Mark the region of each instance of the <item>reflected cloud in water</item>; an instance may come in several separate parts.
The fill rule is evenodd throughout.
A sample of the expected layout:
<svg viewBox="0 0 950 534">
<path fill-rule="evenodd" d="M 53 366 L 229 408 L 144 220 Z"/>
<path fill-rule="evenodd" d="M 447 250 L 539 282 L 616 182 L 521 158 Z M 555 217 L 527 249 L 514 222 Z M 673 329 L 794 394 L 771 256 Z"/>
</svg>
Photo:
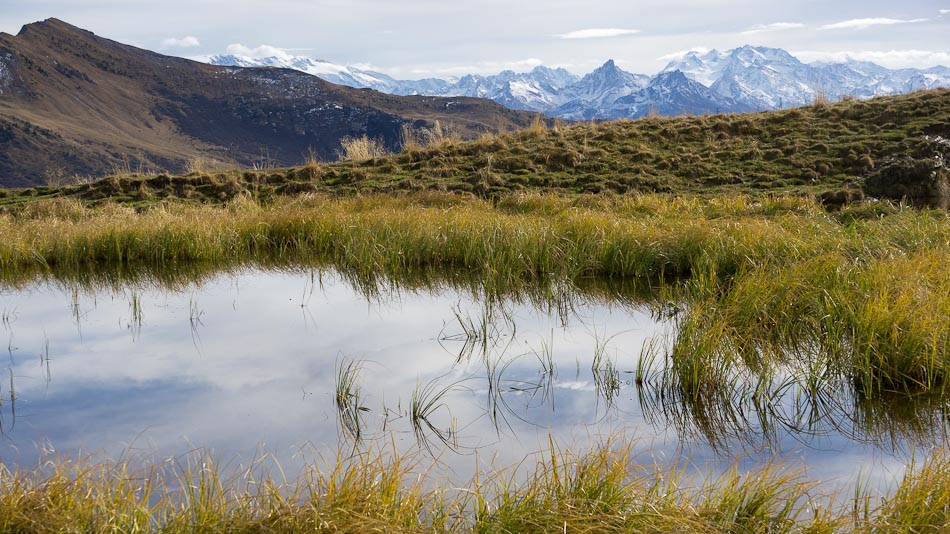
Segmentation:
<svg viewBox="0 0 950 534">
<path fill-rule="evenodd" d="M 115 457 L 132 447 L 171 457 L 201 446 L 225 456 L 252 458 L 262 449 L 274 454 L 290 470 L 304 447 L 326 452 L 385 439 L 403 450 L 421 449 L 431 452 L 457 474 L 470 473 L 477 455 L 510 466 L 547 445 L 549 434 L 563 446 L 590 447 L 592 441 L 620 433 L 637 440 L 643 454 L 669 460 L 685 456 L 700 469 L 721 469 L 740 457 L 750 465 L 775 456 L 793 459 L 828 478 L 853 479 L 867 462 L 883 477 L 899 471 L 912 447 L 885 447 L 883 442 L 903 443 L 909 435 L 946 427 L 942 407 L 921 402 L 902 417 L 871 399 L 838 406 L 841 396 L 830 390 L 803 400 L 798 384 L 781 389 L 783 376 L 770 386 L 782 391 L 759 404 L 751 384 L 736 377 L 731 390 L 708 390 L 701 396 L 686 394 L 659 355 L 646 370 L 643 351 L 657 349 L 675 332 L 675 322 L 634 299 L 616 301 L 599 293 L 581 291 L 551 300 L 497 296 L 449 283 L 403 287 L 390 283 L 367 288 L 332 272 L 248 270 L 203 277 L 201 283 L 106 285 L 35 282 L 0 291 L 0 334 L 9 339 L 7 361 L 0 360 L 0 395 L 3 429 L 0 454 L 5 463 L 32 464 L 44 446 L 65 453 L 102 451 Z M 351 376 L 341 372 L 346 361 L 358 367 Z"/>
</svg>

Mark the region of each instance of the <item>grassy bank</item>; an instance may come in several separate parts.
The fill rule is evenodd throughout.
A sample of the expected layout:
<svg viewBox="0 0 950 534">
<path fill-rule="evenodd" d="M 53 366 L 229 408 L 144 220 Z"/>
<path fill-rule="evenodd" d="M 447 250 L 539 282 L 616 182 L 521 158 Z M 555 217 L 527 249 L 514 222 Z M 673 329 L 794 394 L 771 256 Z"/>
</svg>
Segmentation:
<svg viewBox="0 0 950 534">
<path fill-rule="evenodd" d="M 445 191 L 488 197 L 526 191 L 541 191 L 565 193 L 683 193 L 712 195 L 772 192 L 803 194 L 843 189 L 858 190 L 862 179 L 872 175 L 897 157 L 933 157 L 931 138 L 950 138 L 950 90 L 938 89 L 865 101 L 851 100 L 774 112 L 628 120 L 594 124 L 546 125 L 539 121 L 526 130 L 467 142 L 436 132 L 407 132 L 405 145 L 399 154 L 334 163 L 315 163 L 301 168 L 234 171 L 200 171 L 181 176 L 124 174 L 77 185 L 53 185 L 24 190 L 0 190 L 0 206 L 13 206 L 39 198 L 72 197 L 93 201 L 110 200 L 145 206 L 170 198 L 216 203 L 242 196 L 266 203 L 305 193 L 330 193 L 334 194 Z"/>
<path fill-rule="evenodd" d="M 737 368 L 765 379 L 790 360 L 831 362 L 822 372 L 867 395 L 888 392 L 944 391 L 950 377 L 950 221 L 944 212 L 908 209 L 888 204 L 865 204 L 829 215 L 815 202 L 805 198 L 729 196 L 708 199 L 653 196 L 626 197 L 522 195 L 491 202 L 443 194 L 338 199 L 311 195 L 280 205 L 263 206 L 242 199 L 219 207 L 172 204 L 139 211 L 115 203 L 92 208 L 70 199 L 35 203 L 13 214 L 0 215 L 0 275 L 11 284 L 31 271 L 53 276 L 113 267 L 174 271 L 178 266 L 321 263 L 368 281 L 380 277 L 408 278 L 436 271 L 466 272 L 491 291 L 502 292 L 538 282 L 577 285 L 588 279 L 628 281 L 660 291 L 662 300 L 686 310 L 671 357 L 682 373 L 677 383 L 685 392 L 706 390 Z"/>
<path fill-rule="evenodd" d="M 329 259 L 338 266 L 384 274 L 430 268 L 460 268 L 489 278 L 509 280 L 550 276 L 571 280 L 581 277 L 680 277 L 712 269 L 726 277 L 746 265 L 791 261 L 833 249 L 847 237 L 836 223 L 810 201 L 793 198 L 754 199 L 747 197 L 724 197 L 709 201 L 648 196 L 627 198 L 532 196 L 509 197 L 496 204 L 444 194 L 341 199 L 309 196 L 290 203 L 264 207 L 250 201 L 236 201 L 223 207 L 170 204 L 140 212 L 117 204 L 88 209 L 78 202 L 63 200 L 33 204 L 14 214 L 0 215 L 0 228 L 5 238 L 0 245 L 0 272 L 7 273 L 37 265 L 56 270 L 101 264 L 173 265 L 181 262 L 302 261 L 315 257 Z"/>
<path fill-rule="evenodd" d="M 577 453 L 556 450 L 538 454 L 517 472 L 496 467 L 457 487 L 434 479 L 427 463 L 417 458 L 376 453 L 338 458 L 325 468 L 309 467 L 298 478 L 286 479 L 277 465 L 263 461 L 242 468 L 226 468 L 201 452 L 161 462 L 123 460 L 107 462 L 52 460 L 31 471 L 0 468 L 0 532 L 166 532 L 565 532 L 939 532 L 947 526 L 950 497 L 950 459 L 940 451 L 910 467 L 891 493 L 883 497 L 860 486 L 830 495 L 802 474 L 775 464 L 743 472 L 733 469 L 704 481 L 690 481 L 677 469 L 637 463 L 628 444 L 612 443 Z"/>
</svg>

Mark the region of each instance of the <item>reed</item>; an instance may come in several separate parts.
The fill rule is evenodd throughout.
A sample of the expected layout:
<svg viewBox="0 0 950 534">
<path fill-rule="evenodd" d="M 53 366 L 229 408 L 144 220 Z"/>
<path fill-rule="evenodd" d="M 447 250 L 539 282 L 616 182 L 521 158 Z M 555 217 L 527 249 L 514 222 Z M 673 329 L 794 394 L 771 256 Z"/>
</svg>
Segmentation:
<svg viewBox="0 0 950 534">
<path fill-rule="evenodd" d="M 357 445 L 363 441 L 363 414 L 370 410 L 363 405 L 363 396 L 360 381 L 360 374 L 362 370 L 362 363 L 354 360 L 342 359 L 336 362 L 336 380 L 334 400 L 337 408 L 337 417 L 342 433 L 349 438 Z"/>
<path fill-rule="evenodd" d="M 274 460 L 265 456 L 247 465 L 229 465 L 201 450 L 160 462 L 148 457 L 125 457 L 115 460 L 49 458 L 33 469 L 11 469 L 0 465 L 0 532 L 117 532 L 130 533 L 387 531 L 392 532 L 782 532 L 940 532 L 946 525 L 950 469 L 946 454 L 940 450 L 910 466 L 898 485 L 888 495 L 874 496 L 860 484 L 829 495 L 799 473 L 776 462 L 745 470 L 734 467 L 699 480 L 686 476 L 680 464 L 637 463 L 630 442 L 609 440 L 588 450 L 569 451 L 551 444 L 517 466 L 491 466 L 463 485 L 438 479 L 430 457 L 396 455 L 380 450 L 353 455 L 342 453 L 326 462 L 309 464 L 289 478 Z"/>
</svg>

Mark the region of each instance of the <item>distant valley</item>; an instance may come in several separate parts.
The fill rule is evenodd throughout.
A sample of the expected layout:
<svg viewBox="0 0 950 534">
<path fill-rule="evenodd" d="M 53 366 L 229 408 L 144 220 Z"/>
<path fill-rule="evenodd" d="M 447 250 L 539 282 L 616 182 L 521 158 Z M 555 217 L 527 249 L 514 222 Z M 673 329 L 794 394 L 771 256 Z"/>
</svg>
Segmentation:
<svg viewBox="0 0 950 534">
<path fill-rule="evenodd" d="M 215 65 L 282 67 L 307 72 L 332 82 L 353 87 L 370 88 L 386 93 L 402 95 L 462 96 L 487 98 L 511 108 L 539 112 L 569 120 L 635 118 L 650 114 L 669 115 L 775 110 L 811 104 L 818 98 L 837 100 L 843 97 L 866 98 L 950 86 L 950 68 L 939 66 L 927 69 L 888 69 L 869 62 L 818 63 L 806 64 L 783 49 L 745 46 L 727 51 L 690 52 L 671 62 L 659 73 L 652 76 L 624 71 L 612 60 L 581 78 L 565 70 L 539 66 L 528 72 L 505 71 L 493 76 L 470 75 L 448 79 L 398 80 L 381 73 L 304 57 L 271 57 L 260 59 L 231 55 L 210 56 L 202 59 Z"/>
</svg>

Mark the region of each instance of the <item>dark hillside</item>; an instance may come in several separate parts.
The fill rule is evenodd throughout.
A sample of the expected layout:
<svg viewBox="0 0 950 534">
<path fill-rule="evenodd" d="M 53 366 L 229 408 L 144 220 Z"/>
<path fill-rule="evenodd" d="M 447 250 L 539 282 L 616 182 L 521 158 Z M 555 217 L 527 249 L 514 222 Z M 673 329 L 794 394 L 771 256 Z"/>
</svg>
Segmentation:
<svg viewBox="0 0 950 534">
<path fill-rule="evenodd" d="M 24 26 L 17 36 L 0 33 L 0 186 L 22 186 L 65 181 L 76 175 L 97 177 L 118 171 L 183 171 L 201 161 L 205 167 L 290 165 L 302 163 L 311 151 L 322 160 L 334 160 L 342 137 L 364 135 L 381 138 L 389 148 L 397 147 L 403 123 L 423 127 L 437 120 L 463 137 L 473 138 L 482 133 L 527 126 L 532 115 L 478 99 L 401 97 L 338 86 L 299 72 L 280 69 L 219 67 L 162 55 L 111 41 L 54 19 Z"/>
</svg>

